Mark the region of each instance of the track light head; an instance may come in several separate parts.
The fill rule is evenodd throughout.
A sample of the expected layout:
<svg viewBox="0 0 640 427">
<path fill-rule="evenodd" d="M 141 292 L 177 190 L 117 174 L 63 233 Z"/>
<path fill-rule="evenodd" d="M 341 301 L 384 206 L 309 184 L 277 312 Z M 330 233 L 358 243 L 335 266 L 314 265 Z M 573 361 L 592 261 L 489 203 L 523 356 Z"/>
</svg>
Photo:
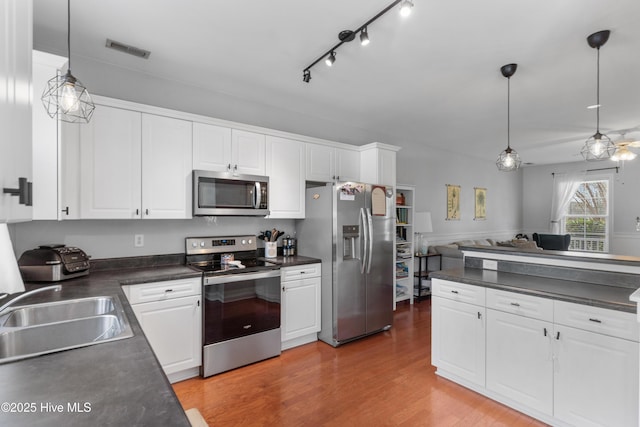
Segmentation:
<svg viewBox="0 0 640 427">
<path fill-rule="evenodd" d="M 327 66 L 331 67 L 335 61 L 335 51 L 332 51 L 326 59 L 325 62 Z"/>
<path fill-rule="evenodd" d="M 370 42 L 368 35 L 368 32 L 367 27 L 365 27 L 361 30 L 360 35 L 360 41 L 362 46 L 365 46 L 369 44 Z"/>
<path fill-rule="evenodd" d="M 411 14 L 411 10 L 413 6 L 413 2 L 410 0 L 403 0 L 401 4 L 400 11 L 401 16 L 406 17 L 410 15 Z"/>
<path fill-rule="evenodd" d="M 308 70 L 304 70 L 303 75 L 303 82 L 308 83 L 309 83 L 311 78 L 311 74 L 310 70 L 306 69 Z"/>
</svg>

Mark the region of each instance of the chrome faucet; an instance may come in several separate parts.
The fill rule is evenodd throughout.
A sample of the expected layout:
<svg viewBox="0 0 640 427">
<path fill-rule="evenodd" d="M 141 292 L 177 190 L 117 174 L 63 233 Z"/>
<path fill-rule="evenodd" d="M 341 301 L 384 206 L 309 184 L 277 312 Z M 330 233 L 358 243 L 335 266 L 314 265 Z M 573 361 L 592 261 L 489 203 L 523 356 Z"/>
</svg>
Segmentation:
<svg viewBox="0 0 640 427">
<path fill-rule="evenodd" d="M 61 290 L 61 285 L 57 284 L 59 285 L 54 285 L 36 289 L 26 292 L 11 300 L 0 307 L 0 316 L 2 312 L 9 308 L 15 303 L 32 295 L 38 293 L 51 290 L 56 292 Z"/>
</svg>

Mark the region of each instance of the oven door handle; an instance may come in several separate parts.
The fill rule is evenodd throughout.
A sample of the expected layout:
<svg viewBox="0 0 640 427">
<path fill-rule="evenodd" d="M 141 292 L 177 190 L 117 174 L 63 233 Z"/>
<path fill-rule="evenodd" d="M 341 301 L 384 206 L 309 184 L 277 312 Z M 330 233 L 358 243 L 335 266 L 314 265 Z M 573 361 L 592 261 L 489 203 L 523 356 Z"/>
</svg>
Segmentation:
<svg viewBox="0 0 640 427">
<path fill-rule="evenodd" d="M 280 269 L 276 269 L 272 270 L 264 271 L 252 273 L 242 273 L 226 274 L 209 277 L 205 276 L 204 279 L 204 286 L 211 285 L 244 281 L 251 280 L 256 280 L 269 278 L 280 277 Z"/>
</svg>

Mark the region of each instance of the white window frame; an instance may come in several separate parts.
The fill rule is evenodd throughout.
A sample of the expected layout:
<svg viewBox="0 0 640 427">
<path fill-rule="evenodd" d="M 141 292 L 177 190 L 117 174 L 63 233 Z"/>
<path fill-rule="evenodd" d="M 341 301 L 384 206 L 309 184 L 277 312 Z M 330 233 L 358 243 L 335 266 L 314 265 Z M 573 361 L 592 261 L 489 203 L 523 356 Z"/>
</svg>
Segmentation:
<svg viewBox="0 0 640 427">
<path fill-rule="evenodd" d="M 606 216 L 606 221 L 604 242 L 604 250 L 602 251 L 585 250 L 575 249 L 569 249 L 575 251 L 595 253 L 609 253 L 611 237 L 611 230 L 613 230 L 613 193 L 614 185 L 613 173 L 609 174 L 589 175 L 579 182 L 583 183 L 599 181 L 607 181 L 607 211 L 606 215 L 596 215 L 599 217 Z M 567 213 L 569 206 L 569 204 L 562 218 L 562 233 L 567 233 L 566 228 L 566 221 L 569 216 Z M 571 215 L 577 217 L 586 217 L 585 216 Z M 574 241 L 573 236 L 572 237 L 572 241 Z"/>
</svg>

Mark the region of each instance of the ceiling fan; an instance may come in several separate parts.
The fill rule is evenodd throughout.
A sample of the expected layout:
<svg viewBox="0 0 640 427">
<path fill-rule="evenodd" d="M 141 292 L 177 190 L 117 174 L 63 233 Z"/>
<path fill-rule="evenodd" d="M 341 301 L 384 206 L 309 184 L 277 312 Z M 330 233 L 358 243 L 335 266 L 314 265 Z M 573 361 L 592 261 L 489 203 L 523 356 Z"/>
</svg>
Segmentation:
<svg viewBox="0 0 640 427">
<path fill-rule="evenodd" d="M 626 133 L 630 131 L 634 131 L 636 129 L 621 131 L 617 132 L 622 136 L 617 140 L 613 142 L 616 148 L 615 153 L 611 156 L 611 160 L 617 161 L 624 160 L 632 160 L 636 158 L 637 154 L 628 149 L 631 148 L 640 148 L 640 140 L 633 138 L 627 138 Z"/>
</svg>

